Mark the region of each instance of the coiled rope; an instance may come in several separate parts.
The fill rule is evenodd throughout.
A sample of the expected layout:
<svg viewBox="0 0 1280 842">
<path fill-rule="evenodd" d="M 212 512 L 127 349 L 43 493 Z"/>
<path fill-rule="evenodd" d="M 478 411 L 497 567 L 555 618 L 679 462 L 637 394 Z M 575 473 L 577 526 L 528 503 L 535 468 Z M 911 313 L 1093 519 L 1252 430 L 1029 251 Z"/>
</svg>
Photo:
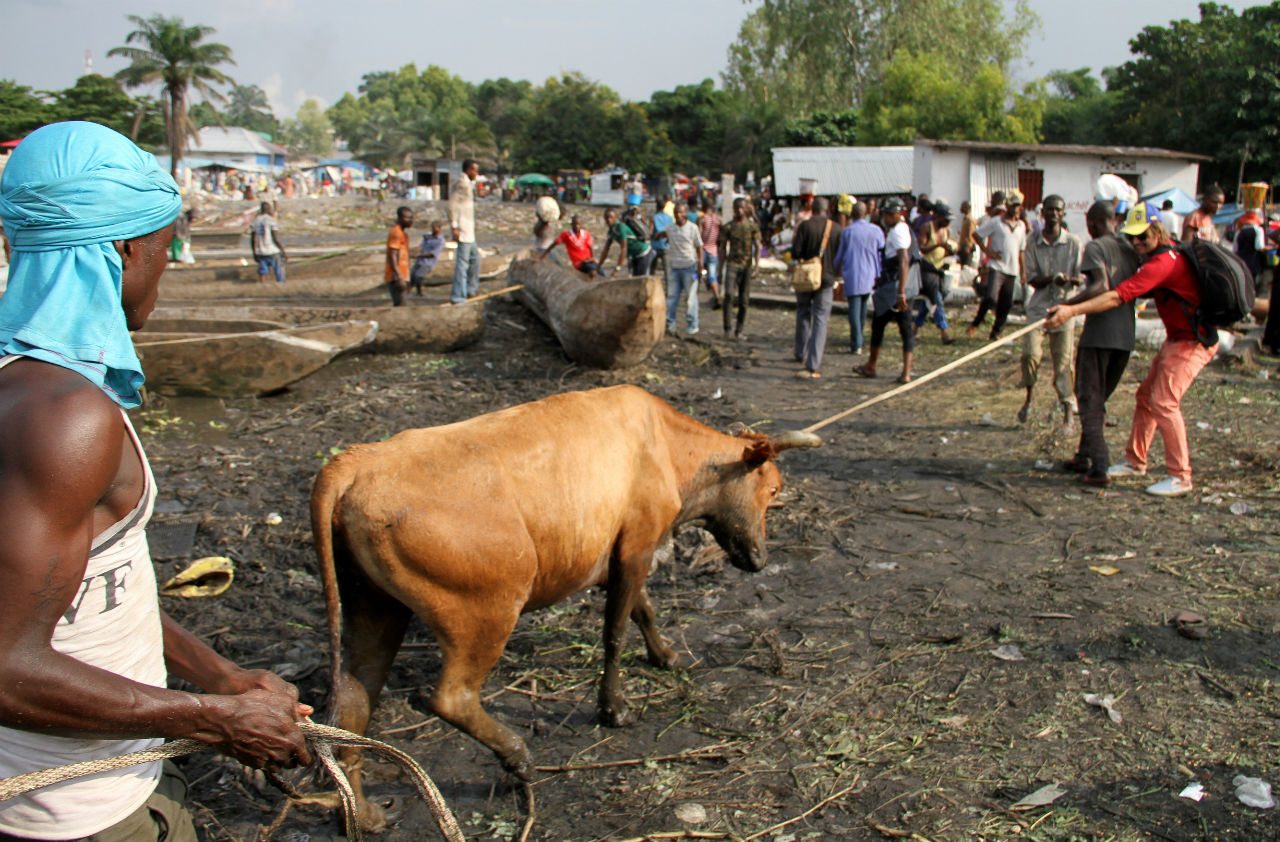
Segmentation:
<svg viewBox="0 0 1280 842">
<path fill-rule="evenodd" d="M 383 742 L 334 727 L 303 721 L 298 724 L 317 757 L 335 781 L 342 801 L 348 838 L 357 842 L 362 838 L 354 791 L 333 755 L 333 746 L 346 746 L 371 750 L 400 764 L 413 780 L 421 796 L 428 805 L 443 836 L 450 842 L 465 842 L 461 829 L 437 787 L 420 765 L 407 754 Z M 0 779 L 0 802 L 36 789 L 79 777 L 187 755 L 211 748 L 207 743 L 192 739 L 181 739 L 168 742 L 156 747 L 121 756 L 92 760 Z"/>
</svg>

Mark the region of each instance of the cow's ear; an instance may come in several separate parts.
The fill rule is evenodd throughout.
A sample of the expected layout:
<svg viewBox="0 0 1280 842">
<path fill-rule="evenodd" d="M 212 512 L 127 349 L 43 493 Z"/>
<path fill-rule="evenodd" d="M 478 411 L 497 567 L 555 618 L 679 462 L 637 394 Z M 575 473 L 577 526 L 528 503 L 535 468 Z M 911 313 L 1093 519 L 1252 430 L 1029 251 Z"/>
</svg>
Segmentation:
<svg viewBox="0 0 1280 842">
<path fill-rule="evenodd" d="M 750 441 L 744 448 L 743 459 L 747 466 L 753 468 L 777 456 L 771 442 L 766 438 Z"/>
</svg>

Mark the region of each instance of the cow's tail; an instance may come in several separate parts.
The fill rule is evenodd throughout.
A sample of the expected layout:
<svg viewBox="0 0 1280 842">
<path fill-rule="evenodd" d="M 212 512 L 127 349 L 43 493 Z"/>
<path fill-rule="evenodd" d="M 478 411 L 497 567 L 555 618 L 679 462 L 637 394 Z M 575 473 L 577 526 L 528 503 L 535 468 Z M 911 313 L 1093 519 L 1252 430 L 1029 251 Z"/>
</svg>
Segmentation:
<svg viewBox="0 0 1280 842">
<path fill-rule="evenodd" d="M 335 459 L 323 467 L 317 475 L 311 494 L 311 516 L 314 545 L 324 592 L 326 613 L 328 624 L 331 668 L 330 691 L 327 720 L 335 725 L 339 708 L 342 661 L 341 643 L 342 631 L 341 597 L 337 580 L 334 541 L 334 520 L 338 501 L 350 485 L 350 472 L 342 469 L 341 459 Z"/>
</svg>

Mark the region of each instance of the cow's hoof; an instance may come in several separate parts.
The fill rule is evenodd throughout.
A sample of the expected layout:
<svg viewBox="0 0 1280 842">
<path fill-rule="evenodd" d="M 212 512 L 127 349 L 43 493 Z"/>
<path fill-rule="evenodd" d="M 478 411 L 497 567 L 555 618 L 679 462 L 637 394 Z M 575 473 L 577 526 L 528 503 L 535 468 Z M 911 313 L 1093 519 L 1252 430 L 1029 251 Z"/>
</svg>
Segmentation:
<svg viewBox="0 0 1280 842">
<path fill-rule="evenodd" d="M 666 652 L 659 652 L 649 653 L 647 657 L 648 662 L 653 666 L 659 668 L 669 670 L 684 668 L 688 666 L 687 662 L 675 651 L 669 650 Z"/>
<path fill-rule="evenodd" d="M 600 719 L 602 723 L 609 727 L 614 727 L 618 728 L 632 726 L 636 720 L 635 714 L 628 708 L 624 708 L 617 709 L 607 708 L 602 708 L 600 712 Z"/>
</svg>

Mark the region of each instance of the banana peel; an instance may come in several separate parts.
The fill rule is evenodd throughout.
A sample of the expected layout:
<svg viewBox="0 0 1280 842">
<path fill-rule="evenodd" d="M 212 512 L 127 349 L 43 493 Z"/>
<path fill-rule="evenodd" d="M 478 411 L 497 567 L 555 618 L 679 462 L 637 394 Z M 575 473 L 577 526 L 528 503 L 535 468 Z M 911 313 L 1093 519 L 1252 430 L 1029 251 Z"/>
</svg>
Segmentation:
<svg viewBox="0 0 1280 842">
<path fill-rule="evenodd" d="M 228 557 L 212 556 L 199 559 L 193 562 L 162 585 L 159 592 L 164 595 L 190 598 L 216 596 L 222 594 L 231 586 L 234 576 L 234 564 Z"/>
</svg>

